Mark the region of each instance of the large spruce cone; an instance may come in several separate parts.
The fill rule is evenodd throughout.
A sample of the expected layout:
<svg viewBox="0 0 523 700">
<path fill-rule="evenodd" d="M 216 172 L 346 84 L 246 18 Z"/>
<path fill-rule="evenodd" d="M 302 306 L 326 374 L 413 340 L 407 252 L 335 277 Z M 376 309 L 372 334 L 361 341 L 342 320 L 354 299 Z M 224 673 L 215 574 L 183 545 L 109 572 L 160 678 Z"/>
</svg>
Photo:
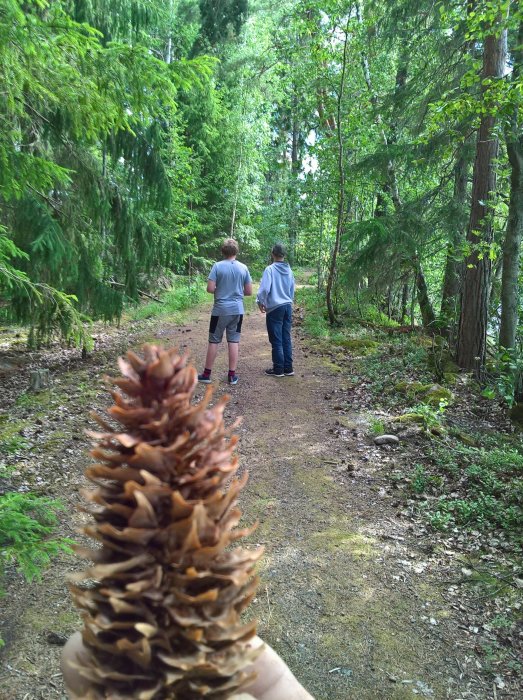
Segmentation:
<svg viewBox="0 0 523 700">
<path fill-rule="evenodd" d="M 239 468 L 234 452 L 237 438 L 224 428 L 223 415 L 226 399 L 209 409 L 210 390 L 199 404 L 191 404 L 197 380 L 195 369 L 187 364 L 186 358 L 156 346 L 145 346 L 143 360 L 130 351 L 119 363 L 124 377 L 113 381 L 124 394 L 113 392 L 114 405 L 107 412 L 122 427 L 116 430 L 97 416 L 105 432 L 94 434 L 98 444 L 91 454 L 100 462 L 87 468 L 86 475 L 98 488 L 86 493 L 95 522 L 83 531 L 102 544 L 99 549 L 78 551 L 95 563 L 80 579 L 94 579 L 94 584 L 73 585 L 73 596 L 84 617 L 83 639 L 88 661 L 77 670 L 94 685 L 90 698 L 161 700 L 165 699 L 228 698 L 251 679 L 244 669 L 255 657 L 248 643 L 255 634 L 255 623 L 241 624 L 239 617 L 254 595 L 257 580 L 252 571 L 262 551 L 229 547 L 252 530 L 236 529 L 241 514 L 235 503 L 246 479 L 228 481 Z"/>
</svg>

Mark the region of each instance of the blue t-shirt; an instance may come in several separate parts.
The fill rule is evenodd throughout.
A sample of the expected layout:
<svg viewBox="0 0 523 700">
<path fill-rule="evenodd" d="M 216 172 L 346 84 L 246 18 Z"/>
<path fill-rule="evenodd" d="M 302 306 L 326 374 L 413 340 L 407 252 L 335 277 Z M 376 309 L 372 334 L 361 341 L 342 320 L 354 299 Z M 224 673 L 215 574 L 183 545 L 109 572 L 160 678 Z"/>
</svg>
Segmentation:
<svg viewBox="0 0 523 700">
<path fill-rule="evenodd" d="M 244 292 L 244 286 L 252 281 L 247 267 L 242 263 L 234 259 L 232 260 L 223 260 L 214 264 L 207 279 L 216 282 L 216 289 L 214 293 L 214 305 L 212 311 L 213 316 L 244 314 L 243 302 Z"/>
</svg>

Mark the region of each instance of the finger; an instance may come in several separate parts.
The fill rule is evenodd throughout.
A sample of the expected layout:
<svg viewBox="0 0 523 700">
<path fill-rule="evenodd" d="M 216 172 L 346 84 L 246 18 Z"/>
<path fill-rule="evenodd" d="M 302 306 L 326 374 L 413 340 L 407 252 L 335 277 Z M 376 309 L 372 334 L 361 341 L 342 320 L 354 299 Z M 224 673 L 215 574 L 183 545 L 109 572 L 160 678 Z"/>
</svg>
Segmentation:
<svg viewBox="0 0 523 700">
<path fill-rule="evenodd" d="M 265 644 L 263 652 L 253 664 L 253 670 L 257 673 L 257 677 L 253 684 L 248 687 L 249 692 L 259 700 L 313 700 L 312 696 L 305 690 L 282 659 L 269 645 Z M 257 636 L 254 641 L 255 648 L 264 643 Z"/>
<path fill-rule="evenodd" d="M 86 652 L 80 632 L 76 632 L 71 636 L 62 650 L 61 663 L 61 669 L 65 685 L 71 699 L 86 697 L 90 688 L 90 683 L 80 675 L 79 671 L 73 666 L 76 664 L 83 664 L 86 660 Z"/>
</svg>

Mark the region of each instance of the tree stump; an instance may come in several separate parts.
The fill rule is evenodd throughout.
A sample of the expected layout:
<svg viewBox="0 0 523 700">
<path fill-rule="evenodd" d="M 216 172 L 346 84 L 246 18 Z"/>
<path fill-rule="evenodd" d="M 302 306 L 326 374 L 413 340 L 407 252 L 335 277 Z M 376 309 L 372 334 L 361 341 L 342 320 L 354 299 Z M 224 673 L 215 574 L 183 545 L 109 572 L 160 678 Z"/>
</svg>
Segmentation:
<svg viewBox="0 0 523 700">
<path fill-rule="evenodd" d="M 34 392 L 41 391 L 50 387 L 50 374 L 49 369 L 38 369 L 30 372 L 30 382 L 29 389 Z"/>
</svg>

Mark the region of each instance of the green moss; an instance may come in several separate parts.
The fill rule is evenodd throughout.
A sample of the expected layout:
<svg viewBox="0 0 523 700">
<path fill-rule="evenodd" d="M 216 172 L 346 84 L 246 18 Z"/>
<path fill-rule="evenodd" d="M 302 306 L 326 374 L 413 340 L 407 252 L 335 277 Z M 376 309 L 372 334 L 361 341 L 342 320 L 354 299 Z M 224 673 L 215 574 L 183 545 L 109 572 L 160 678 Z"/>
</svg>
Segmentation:
<svg viewBox="0 0 523 700">
<path fill-rule="evenodd" d="M 307 467 L 296 466 L 295 472 L 298 479 L 306 492 L 312 496 L 325 494 L 326 491 L 331 491 L 332 487 L 332 478 L 326 474 L 320 466 L 317 468 L 311 468 L 312 464 L 310 461 Z M 298 450 L 298 455 L 300 458 L 301 454 Z M 318 462 L 319 466 L 322 462 Z"/>
<path fill-rule="evenodd" d="M 43 606 L 39 606 L 38 608 L 29 607 L 24 609 L 21 615 L 21 624 L 28 629 L 32 630 L 36 633 L 40 633 L 47 629 L 55 629 L 56 611 L 52 608 L 47 609 Z"/>
<path fill-rule="evenodd" d="M 450 390 L 437 384 L 423 384 L 419 382 L 409 382 L 403 381 L 398 383 L 393 387 L 398 393 L 402 393 L 411 398 L 416 397 L 420 397 L 424 403 L 434 406 L 439 406 L 440 401 L 444 400 L 450 403 L 454 397 Z"/>
<path fill-rule="evenodd" d="M 399 416 L 392 418 L 391 422 L 395 423 L 404 424 L 414 424 L 425 425 L 425 418 L 422 414 L 416 413 L 406 413 Z"/>
<path fill-rule="evenodd" d="M 424 402 L 432 406 L 439 406 L 441 401 L 445 401 L 449 403 L 453 401 L 454 397 L 453 393 L 449 389 L 436 384 L 431 386 L 424 394 L 423 399 Z"/>
<path fill-rule="evenodd" d="M 423 384 L 417 381 L 411 382 L 403 381 L 397 383 L 394 387 L 395 391 L 405 394 L 410 397 L 425 393 L 430 389 L 432 385 L 427 384 Z"/>
<path fill-rule="evenodd" d="M 77 628 L 81 619 L 78 611 L 74 610 L 66 610 L 57 614 L 55 618 L 54 628 L 58 627 L 61 630 L 66 631 Z"/>
<path fill-rule="evenodd" d="M 330 668 L 341 667 L 336 683 L 336 697 L 345 697 L 342 684 L 350 683 L 350 696 L 364 700 L 375 700 L 377 691 L 354 671 L 366 665 L 370 647 L 374 663 L 398 679 L 398 683 L 387 685 L 387 697 L 391 700 L 406 700 L 413 697 L 411 684 L 403 685 L 401 679 L 424 679 L 430 675 L 430 663 L 419 650 L 422 645 L 416 629 L 406 623 L 412 615 L 412 602 L 393 587 L 384 586 L 375 572 L 383 552 L 382 545 L 365 532 L 359 531 L 357 523 L 347 516 L 334 494 L 338 486 L 323 466 L 328 454 L 304 455 L 303 450 L 286 447 L 282 453 L 290 470 L 288 485 L 304 503 L 304 496 L 312 504 L 326 504 L 319 516 L 311 518 L 310 545 L 297 555 L 295 541 L 289 541 L 289 522 L 282 516 L 273 473 L 263 470 L 252 472 L 250 486 L 245 495 L 246 502 L 245 523 L 252 522 L 252 516 L 265 510 L 260 527 L 251 537 L 251 542 L 266 542 L 268 551 L 257 569 L 262 578 L 261 593 L 268 585 L 267 594 L 259 594 L 247 614 L 258 619 L 260 632 L 271 644 L 282 638 L 292 618 L 295 634 L 299 635 L 300 627 L 310 631 L 311 620 L 286 609 L 285 605 L 272 604 L 272 581 L 275 569 L 285 564 L 287 556 L 303 558 L 303 570 L 310 579 L 310 591 L 303 592 L 304 597 L 309 596 L 314 613 L 316 629 L 317 648 L 331 664 Z M 304 682 L 310 684 L 318 698 L 334 697 L 332 680 L 315 682 L 304 669 Z M 435 678 L 430 682 L 436 697 L 443 697 L 445 692 Z M 275 412 L 268 412 L 262 416 L 262 430 L 274 420 Z M 429 589 L 422 593 L 426 600 L 439 600 L 437 591 Z M 346 583 L 347 596 L 340 597 L 340 578 Z M 320 585 L 324 576 L 336 584 Z M 269 508 L 276 498 L 276 508 Z"/>
<path fill-rule="evenodd" d="M 0 453 L 5 454 L 13 454 L 27 448 L 29 444 L 25 438 L 19 433 L 31 424 L 30 421 L 11 420 L 3 424 L 0 430 Z"/>
<path fill-rule="evenodd" d="M 356 532 L 349 532 L 335 528 L 331 528 L 321 532 L 313 533 L 312 539 L 318 547 L 328 549 L 332 551 L 341 547 L 353 556 L 357 558 L 370 558 L 376 555 L 375 540 L 364 536 Z"/>
<path fill-rule="evenodd" d="M 395 391 L 399 392 L 400 393 L 406 393 L 410 382 L 404 381 L 400 382 L 398 382 L 394 387 Z"/>
<path fill-rule="evenodd" d="M 376 341 L 368 338 L 361 338 L 357 339 L 342 339 L 334 341 L 334 345 L 340 346 L 349 350 L 365 351 L 374 350 L 378 348 L 380 344 Z"/>
<path fill-rule="evenodd" d="M 341 604 L 337 589 L 325 589 L 322 597 L 325 613 L 322 623 L 321 646 L 338 665 L 343 657 L 340 653 L 340 638 L 349 639 L 350 667 L 354 669 L 363 666 L 368 658 L 368 647 L 372 646 L 374 659 L 379 659 L 379 664 L 400 681 L 404 679 L 422 679 L 430 669 L 429 660 L 420 658 L 419 647 L 416 632 L 405 623 L 412 615 L 412 610 L 407 599 L 390 589 L 384 589 L 376 584 L 369 572 L 371 567 L 376 565 L 375 561 L 360 560 L 357 574 L 353 569 L 351 573 L 355 593 L 345 605 Z M 387 691 L 387 700 L 406 700 L 413 697 L 413 684 L 391 684 Z M 363 700 L 374 700 L 376 696 L 375 688 L 360 687 L 358 678 L 354 676 L 351 696 Z M 439 593 L 426 586 L 422 594 L 425 599 L 440 603 Z M 431 685 L 437 697 L 443 697 L 445 690 L 435 677 L 431 679 Z M 438 604 L 438 614 L 441 615 L 441 608 Z M 340 627 L 343 631 L 337 632 Z"/>
<path fill-rule="evenodd" d="M 459 366 L 452 360 L 452 359 L 448 358 L 443 362 L 442 368 L 444 373 L 459 374 L 460 370 Z"/>
<path fill-rule="evenodd" d="M 64 441 L 68 439 L 70 436 L 69 434 L 63 431 L 54 431 L 50 436 L 43 444 L 40 444 L 40 448 L 44 451 L 51 452 L 55 451 L 63 446 Z"/>
<path fill-rule="evenodd" d="M 443 378 L 446 384 L 450 386 L 455 386 L 457 382 L 458 376 L 458 374 L 451 372 L 444 372 Z"/>
<path fill-rule="evenodd" d="M 473 437 L 468 435 L 457 429 L 452 429 L 448 432 L 451 436 L 455 437 L 463 443 L 469 446 L 475 447 L 479 446 L 477 442 Z"/>
<path fill-rule="evenodd" d="M 328 369 L 333 373 L 341 373 L 344 369 L 339 365 L 331 361 L 326 360 L 322 358 L 322 365 Z"/>
</svg>

